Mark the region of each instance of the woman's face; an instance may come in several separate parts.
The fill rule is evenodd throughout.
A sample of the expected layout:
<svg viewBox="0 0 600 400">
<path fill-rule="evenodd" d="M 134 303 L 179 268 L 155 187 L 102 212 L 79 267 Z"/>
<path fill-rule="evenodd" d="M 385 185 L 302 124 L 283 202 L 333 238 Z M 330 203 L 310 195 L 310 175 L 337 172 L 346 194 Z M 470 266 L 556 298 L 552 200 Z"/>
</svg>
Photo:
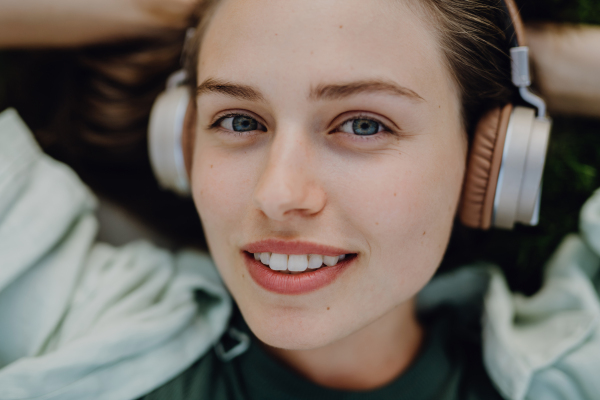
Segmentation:
<svg viewBox="0 0 600 400">
<path fill-rule="evenodd" d="M 197 126 L 192 173 L 193 198 L 200 214 L 214 261 L 252 331 L 267 345 L 289 349 L 311 349 L 330 344 L 358 331 L 402 304 L 406 305 L 434 274 L 446 248 L 462 184 L 467 146 L 461 122 L 458 92 L 436 42 L 434 30 L 402 1 L 378 0 L 223 0 L 212 18 L 202 42 L 198 70 Z M 289 268 L 306 268 L 307 253 L 331 256 L 347 254 L 337 265 L 293 274 L 275 271 L 255 259 L 252 253 L 271 253 L 271 267 L 278 269 L 287 257 Z"/>
</svg>

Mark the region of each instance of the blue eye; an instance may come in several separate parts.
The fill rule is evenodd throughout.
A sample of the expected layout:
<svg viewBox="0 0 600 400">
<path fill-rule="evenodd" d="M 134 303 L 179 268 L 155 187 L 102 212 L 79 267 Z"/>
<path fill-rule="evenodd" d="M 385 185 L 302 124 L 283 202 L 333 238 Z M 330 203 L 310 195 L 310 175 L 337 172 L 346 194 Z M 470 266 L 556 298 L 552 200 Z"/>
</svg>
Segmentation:
<svg viewBox="0 0 600 400">
<path fill-rule="evenodd" d="M 355 118 L 347 121 L 342 124 L 339 129 L 343 132 L 350 133 L 361 136 L 369 136 L 380 132 L 385 129 L 382 124 L 374 120 L 365 118 Z"/>
<path fill-rule="evenodd" d="M 247 132 L 257 130 L 261 130 L 265 131 L 267 129 L 255 119 L 246 115 L 233 115 L 231 116 L 226 116 L 220 120 L 219 125 L 223 128 L 236 132 Z"/>
</svg>

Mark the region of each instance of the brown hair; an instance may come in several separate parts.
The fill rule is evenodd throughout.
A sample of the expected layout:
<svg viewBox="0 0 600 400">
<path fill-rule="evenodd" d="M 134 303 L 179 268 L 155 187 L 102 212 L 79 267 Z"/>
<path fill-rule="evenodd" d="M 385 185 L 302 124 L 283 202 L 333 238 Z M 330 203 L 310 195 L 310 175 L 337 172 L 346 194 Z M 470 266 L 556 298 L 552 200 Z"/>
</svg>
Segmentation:
<svg viewBox="0 0 600 400">
<path fill-rule="evenodd" d="M 475 124 L 484 112 L 494 107 L 506 104 L 512 100 L 515 93 L 510 74 L 510 58 L 508 54 L 509 40 L 505 32 L 508 27 L 506 23 L 508 17 L 502 0 L 419 0 L 418 2 L 427 19 L 431 20 L 437 29 L 440 44 L 450 70 L 460 89 L 464 124 L 469 134 L 471 134 Z"/>
<path fill-rule="evenodd" d="M 192 201 L 159 189 L 150 167 L 147 146 L 147 129 L 150 110 L 156 97 L 165 87 L 166 80 L 170 73 L 179 68 L 185 32 L 181 30 L 163 30 L 156 37 L 117 43 L 111 43 L 72 50 L 50 51 L 12 51 L 8 60 L 13 66 L 8 73 L 8 94 L 5 105 L 15 107 L 33 131 L 43 149 L 56 159 L 68 163 L 95 192 L 122 206 L 175 243 L 205 246 L 200 222 Z"/>
<path fill-rule="evenodd" d="M 436 28 L 440 45 L 449 68 L 460 90 L 464 125 L 469 135 L 482 114 L 493 107 L 505 104 L 512 100 L 515 93 L 510 78 L 510 59 L 508 55 L 508 39 L 505 33 L 507 16 L 502 0 L 410 0 L 410 5 Z M 195 34 L 186 52 L 185 65 L 192 91 L 197 85 L 196 74 L 201 38 L 220 0 L 203 0 L 199 6 L 200 19 Z"/>
</svg>

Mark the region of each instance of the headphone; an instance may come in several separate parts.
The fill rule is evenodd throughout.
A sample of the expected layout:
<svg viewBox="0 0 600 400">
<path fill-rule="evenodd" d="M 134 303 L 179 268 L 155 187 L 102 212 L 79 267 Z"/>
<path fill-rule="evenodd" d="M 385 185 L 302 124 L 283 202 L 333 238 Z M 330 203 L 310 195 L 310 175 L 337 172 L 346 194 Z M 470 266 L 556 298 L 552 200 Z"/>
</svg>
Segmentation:
<svg viewBox="0 0 600 400">
<path fill-rule="evenodd" d="M 491 227 L 512 229 L 516 222 L 526 225 L 538 225 L 542 178 L 552 121 L 546 116 L 545 101 L 530 91 L 529 50 L 526 43 L 524 27 L 517 7 L 513 0 L 503 0 L 512 36 L 510 49 L 512 82 L 518 88 L 521 98 L 534 108 L 509 104 L 490 110 L 478 121 L 469 154 L 459 209 L 459 217 L 462 223 L 468 227 L 486 230 Z M 157 97 L 151 111 L 148 134 L 149 154 L 152 168 L 161 187 L 171 190 L 183 196 L 189 196 L 190 187 L 184 160 L 182 145 L 185 115 L 190 102 L 190 89 L 186 85 L 186 74 L 181 70 L 171 75 L 167 81 L 166 90 Z"/>
</svg>

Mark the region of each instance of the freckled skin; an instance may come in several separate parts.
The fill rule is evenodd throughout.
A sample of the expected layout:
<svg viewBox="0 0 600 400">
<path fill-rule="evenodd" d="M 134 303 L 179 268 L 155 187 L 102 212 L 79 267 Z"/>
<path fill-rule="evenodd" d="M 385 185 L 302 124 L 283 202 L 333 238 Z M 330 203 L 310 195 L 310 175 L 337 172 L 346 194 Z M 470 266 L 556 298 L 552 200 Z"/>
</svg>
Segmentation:
<svg viewBox="0 0 600 400">
<path fill-rule="evenodd" d="M 265 102 L 235 99 L 221 94 L 204 94 L 197 99 L 197 127 L 191 179 L 193 194 L 216 265 L 252 331 L 281 358 L 315 382 L 343 388 L 367 388 L 390 379 L 404 369 L 416 355 L 421 336 L 414 314 L 414 296 L 429 280 L 440 263 L 449 238 L 464 174 L 466 147 L 461 123 L 458 91 L 444 63 L 431 26 L 399 2 L 383 0 L 289 0 L 284 7 L 276 0 L 222 0 L 208 27 L 201 45 L 198 82 L 211 78 L 253 86 L 263 94 Z M 244 275 L 245 265 L 239 248 L 250 242 L 269 237 L 304 240 L 348 249 L 357 254 L 356 260 L 330 285 L 305 295 L 282 295 L 266 291 Z M 417 92 L 424 100 L 416 101 L 386 93 L 369 93 L 336 100 L 310 101 L 308 94 L 315 85 L 367 79 L 389 80 Z M 222 112 L 245 112 L 267 128 L 244 137 L 209 127 Z M 335 129 L 347 119 L 359 117 L 358 112 L 400 128 L 364 139 Z M 394 359 L 382 370 L 381 359 Z M 354 354 L 352 363 L 343 355 Z"/>
</svg>

